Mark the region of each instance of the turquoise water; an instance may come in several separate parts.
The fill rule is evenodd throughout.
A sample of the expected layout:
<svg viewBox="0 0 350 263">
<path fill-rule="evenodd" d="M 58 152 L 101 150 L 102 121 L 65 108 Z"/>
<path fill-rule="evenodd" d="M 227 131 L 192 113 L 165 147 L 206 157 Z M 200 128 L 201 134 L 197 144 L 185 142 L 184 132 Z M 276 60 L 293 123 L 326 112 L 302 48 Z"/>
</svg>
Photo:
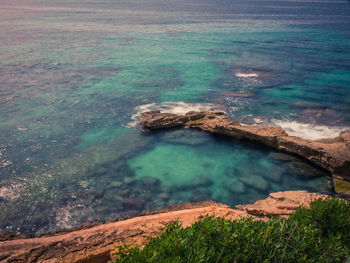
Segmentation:
<svg viewBox="0 0 350 263">
<path fill-rule="evenodd" d="M 225 111 L 231 117 L 247 124 L 267 124 L 281 126 L 290 134 L 312 139 L 336 136 L 339 131 L 350 127 L 350 5 L 348 1 L 264 1 L 186 1 L 108 1 L 5 1 L 0 8 L 0 209 L 0 230 L 43 233 L 77 225 L 87 221 L 106 221 L 186 201 L 214 200 L 231 205 L 247 203 L 266 197 L 268 193 L 283 190 L 305 189 L 310 191 L 332 193 L 333 188 L 329 175 L 299 160 L 248 142 L 241 142 L 186 129 L 145 133 L 136 123 L 140 110 L 163 109 L 174 112 L 182 112 L 194 109 L 216 109 Z"/>
</svg>

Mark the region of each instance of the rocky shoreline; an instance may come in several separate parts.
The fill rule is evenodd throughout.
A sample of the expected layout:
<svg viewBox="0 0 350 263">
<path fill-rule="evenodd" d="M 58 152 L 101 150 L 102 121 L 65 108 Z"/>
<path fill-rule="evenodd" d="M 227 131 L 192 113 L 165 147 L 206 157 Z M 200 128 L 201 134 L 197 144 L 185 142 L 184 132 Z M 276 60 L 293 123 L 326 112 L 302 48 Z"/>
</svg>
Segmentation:
<svg viewBox="0 0 350 263">
<path fill-rule="evenodd" d="M 184 227 L 189 226 L 202 216 L 207 215 L 213 215 L 233 220 L 250 216 L 256 220 L 266 220 L 272 216 L 279 215 L 283 217 L 290 215 L 301 205 L 308 206 L 315 200 L 319 198 L 324 198 L 328 196 L 315 193 L 310 193 L 306 191 L 288 191 L 284 192 L 271 193 L 267 199 L 258 201 L 253 204 L 243 205 L 238 205 L 234 208 L 211 201 L 173 205 L 161 210 L 144 212 L 139 216 L 114 222 L 102 223 L 88 223 L 76 228 L 58 233 L 50 234 L 39 237 L 21 234 L 17 235 L 7 232 L 0 233 L 0 262 L 105 262 L 113 258 L 113 252 L 116 246 L 131 243 L 138 245 L 147 240 L 147 237 L 154 236 L 168 224 L 177 219 Z M 316 141 L 306 140 L 288 135 L 282 128 L 263 126 L 244 126 L 230 119 L 223 112 L 191 112 L 181 115 L 152 111 L 143 113 L 140 122 L 144 127 L 151 130 L 184 126 L 203 130 L 211 133 L 229 136 L 239 139 L 244 139 L 266 145 L 279 151 L 298 156 L 317 166 L 327 170 L 332 174 L 336 192 L 350 196 L 350 131 L 342 131 L 337 138 L 324 139 Z"/>
<path fill-rule="evenodd" d="M 267 199 L 258 201 L 253 204 L 243 205 L 238 205 L 233 209 L 226 205 L 210 201 L 195 203 L 188 203 L 172 206 L 162 210 L 144 213 L 144 215 L 120 221 L 96 225 L 92 227 L 54 235 L 35 238 L 31 237 L 19 237 L 17 239 L 0 242 L 0 261 L 5 263 L 14 262 L 48 262 L 52 263 L 59 262 L 76 263 L 80 262 L 91 263 L 107 262 L 108 260 L 113 259 L 113 254 L 115 246 L 132 243 L 138 245 L 147 240 L 147 237 L 154 236 L 168 224 L 177 219 L 185 227 L 189 226 L 196 221 L 199 217 L 207 215 L 213 215 L 232 220 L 247 217 L 251 217 L 257 220 L 265 220 L 274 215 L 287 216 L 294 212 L 296 208 L 302 205 L 308 207 L 315 200 L 319 198 L 325 198 L 328 196 L 315 193 L 309 193 L 306 191 L 287 191 L 283 192 L 271 193 Z"/>
<path fill-rule="evenodd" d="M 194 112 L 192 111 L 185 114 L 181 114 L 163 113 L 159 111 L 151 111 L 142 113 L 139 123 L 148 129 L 152 130 L 177 127 L 182 126 L 199 129 L 215 134 L 219 134 L 252 141 L 269 146 L 279 151 L 295 155 L 304 159 L 313 164 L 330 172 L 333 178 L 335 190 L 338 193 L 346 196 L 350 196 L 350 130 L 342 131 L 338 137 L 314 141 L 302 139 L 294 136 L 289 136 L 281 127 L 259 126 L 244 126 L 237 122 L 230 119 L 222 112 L 210 112 L 206 111 Z"/>
</svg>

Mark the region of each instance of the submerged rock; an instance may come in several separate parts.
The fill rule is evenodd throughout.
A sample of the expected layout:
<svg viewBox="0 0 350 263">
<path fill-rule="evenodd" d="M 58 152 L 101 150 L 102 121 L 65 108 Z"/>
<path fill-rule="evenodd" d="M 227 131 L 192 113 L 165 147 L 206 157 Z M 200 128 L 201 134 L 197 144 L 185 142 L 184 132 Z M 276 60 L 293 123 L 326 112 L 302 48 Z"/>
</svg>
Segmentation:
<svg viewBox="0 0 350 263">
<path fill-rule="evenodd" d="M 179 129 L 179 130 L 170 131 L 170 132 L 166 134 L 161 138 L 167 142 L 171 143 L 188 145 L 193 146 L 200 145 L 205 143 L 209 140 L 208 139 L 204 134 L 199 134 L 204 132 L 195 131 L 191 132 L 190 132 L 183 129 Z"/>
<path fill-rule="evenodd" d="M 94 190 L 95 198 L 98 199 L 99 199 L 103 197 L 105 190 L 106 189 L 101 188 L 97 188 Z"/>
<path fill-rule="evenodd" d="M 206 176 L 199 176 L 195 177 L 192 181 L 191 186 L 196 187 L 207 187 L 213 185 L 214 182 L 209 178 Z"/>
<path fill-rule="evenodd" d="M 120 196 L 119 195 L 119 189 L 113 188 L 105 192 L 104 197 L 103 195 L 103 199 L 114 203 L 119 203 L 124 199 Z"/>
<path fill-rule="evenodd" d="M 134 198 L 132 199 L 124 199 L 122 202 L 123 207 L 126 209 L 135 209 L 140 210 L 142 209 L 144 204 L 142 200 Z"/>
<path fill-rule="evenodd" d="M 226 188 L 231 192 L 234 193 L 244 193 L 246 191 L 246 187 L 245 187 L 244 183 L 240 182 L 241 181 L 237 181 L 232 183 Z"/>
<path fill-rule="evenodd" d="M 162 113 L 159 111 L 143 112 L 139 122 L 149 129 L 159 129 L 164 128 L 186 126 L 203 130 L 208 132 L 230 136 L 239 139 L 246 139 L 264 144 L 280 151 L 296 155 L 308 160 L 313 164 L 327 170 L 332 174 L 333 178 L 337 178 L 344 181 L 350 182 L 350 130 L 341 132 L 338 139 L 333 143 L 326 143 L 315 141 L 302 139 L 294 136 L 289 136 L 282 128 L 266 126 L 243 126 L 238 122 L 231 120 L 222 112 L 210 112 L 206 111 L 194 112 L 189 112 L 183 115 L 179 114 Z M 329 114 L 327 118 L 333 115 Z"/>
<path fill-rule="evenodd" d="M 263 192 L 267 192 L 270 186 L 269 182 L 265 180 L 262 176 L 252 175 L 245 177 L 239 177 L 239 180 L 249 187 L 251 187 L 255 189 Z"/>
<path fill-rule="evenodd" d="M 173 191 L 172 190 L 170 186 L 169 186 L 164 185 L 160 186 L 160 192 L 166 193 L 169 194 Z"/>
<path fill-rule="evenodd" d="M 211 196 L 212 194 L 210 190 L 206 188 L 202 187 L 204 188 L 197 188 L 196 190 L 192 191 L 192 194 L 189 199 L 191 202 L 195 202 L 211 200 Z"/>
<path fill-rule="evenodd" d="M 170 197 L 169 193 L 164 192 L 160 194 L 159 193 L 158 198 L 163 201 L 167 201 L 171 198 Z"/>
<path fill-rule="evenodd" d="M 135 184 L 136 180 L 135 178 L 131 177 L 124 177 L 123 179 L 123 183 L 127 185 L 131 185 Z"/>
<path fill-rule="evenodd" d="M 131 191 L 130 189 L 124 189 L 126 190 L 122 190 L 120 193 L 120 196 L 124 197 L 128 197 L 130 195 Z"/>
<path fill-rule="evenodd" d="M 299 161 L 293 161 L 287 164 L 289 165 L 289 166 L 296 174 L 308 177 L 319 177 L 324 175 L 324 173 L 318 169 L 317 169 L 311 165 L 305 162 Z"/>
<path fill-rule="evenodd" d="M 160 185 L 160 180 L 157 178 L 150 176 L 145 176 L 140 178 L 140 181 L 143 185 L 151 187 L 152 186 L 156 186 Z"/>
<path fill-rule="evenodd" d="M 119 181 L 113 181 L 109 183 L 108 188 L 120 188 L 123 184 L 123 182 Z"/>
<path fill-rule="evenodd" d="M 278 166 L 272 167 L 274 168 L 269 169 L 267 173 L 263 173 L 263 175 L 265 178 L 277 183 L 281 182 L 282 177 L 286 170 L 284 167 Z"/>
</svg>

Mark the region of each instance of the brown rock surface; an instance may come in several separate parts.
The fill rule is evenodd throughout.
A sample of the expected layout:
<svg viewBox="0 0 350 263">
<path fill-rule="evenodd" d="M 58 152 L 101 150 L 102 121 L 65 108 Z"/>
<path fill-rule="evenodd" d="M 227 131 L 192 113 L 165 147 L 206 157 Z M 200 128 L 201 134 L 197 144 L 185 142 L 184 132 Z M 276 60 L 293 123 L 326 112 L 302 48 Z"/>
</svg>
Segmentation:
<svg viewBox="0 0 350 263">
<path fill-rule="evenodd" d="M 328 196 L 315 193 L 309 193 L 306 191 L 288 191 L 282 192 L 271 193 L 267 199 L 258 201 L 253 204 L 243 205 L 239 205 L 234 208 L 246 212 L 251 215 L 256 216 L 260 216 L 267 217 L 279 215 L 284 216 L 292 214 L 296 209 L 297 207 L 302 206 L 309 207 L 312 202 L 319 198 L 325 198 Z"/>
<path fill-rule="evenodd" d="M 325 169 L 331 173 L 333 177 L 343 181 L 350 182 L 350 130 L 341 132 L 338 138 L 330 140 L 320 141 L 305 140 L 294 136 L 289 136 L 282 128 L 265 126 L 243 126 L 239 123 L 234 121 L 229 118 L 222 112 L 208 112 L 204 111 L 198 112 L 189 112 L 183 115 L 179 115 L 166 113 L 162 113 L 158 111 L 152 111 L 150 112 L 144 112 L 141 117 L 139 122 L 149 129 L 157 129 L 180 126 L 186 126 L 201 129 L 212 133 L 225 135 L 241 139 L 246 139 L 267 145 L 281 151 L 299 156 L 309 161 L 315 165 Z M 342 193 L 345 193 L 342 189 Z"/>
<path fill-rule="evenodd" d="M 269 216 L 274 215 L 287 215 L 291 213 L 300 205 L 309 206 L 312 201 L 323 196 L 318 194 L 312 194 L 305 191 L 293 191 L 289 192 L 281 192 L 270 194 L 270 197 L 262 201 L 257 201 L 254 205 L 237 206 L 238 209 L 233 209 L 225 205 L 213 202 L 206 202 L 191 204 L 189 203 L 169 208 L 168 210 L 160 210 L 158 214 L 152 214 L 133 218 L 122 221 L 103 224 L 90 228 L 52 236 L 46 236 L 39 238 L 33 238 L 12 240 L 0 242 L 0 262 L 48 262 L 52 263 L 57 262 L 95 262 L 93 263 L 105 262 L 110 259 L 110 253 L 114 250 L 115 246 L 127 243 L 132 243 L 139 244 L 145 241 L 147 237 L 155 235 L 168 224 L 172 222 L 176 219 L 185 227 L 189 226 L 197 220 L 199 216 L 210 215 L 214 215 L 229 219 L 236 219 L 251 216 L 257 219 L 265 219 Z"/>
<path fill-rule="evenodd" d="M 5 231 L 4 232 L 0 231 L 0 242 L 3 241 L 19 239 L 23 239 L 30 238 L 34 237 L 34 235 L 28 234 L 16 234 L 11 232 Z"/>
</svg>

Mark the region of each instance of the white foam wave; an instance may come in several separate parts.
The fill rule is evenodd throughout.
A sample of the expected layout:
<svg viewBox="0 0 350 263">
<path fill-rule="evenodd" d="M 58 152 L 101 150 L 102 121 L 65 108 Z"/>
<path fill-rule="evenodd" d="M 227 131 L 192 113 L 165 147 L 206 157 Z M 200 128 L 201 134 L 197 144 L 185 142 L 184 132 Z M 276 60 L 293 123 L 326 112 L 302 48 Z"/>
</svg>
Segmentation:
<svg viewBox="0 0 350 263">
<path fill-rule="evenodd" d="M 257 73 L 243 73 L 239 72 L 234 74 L 236 75 L 234 76 L 241 78 L 255 78 L 259 76 Z"/>
<path fill-rule="evenodd" d="M 305 139 L 312 140 L 316 140 L 324 138 L 333 138 L 338 136 L 341 131 L 348 129 L 350 129 L 350 127 L 340 127 L 320 125 L 316 125 L 308 123 L 303 123 L 291 120 L 266 119 L 260 118 L 249 119 L 253 120 L 253 124 L 250 123 L 246 125 L 268 125 L 276 127 L 280 127 L 284 129 L 290 136 L 296 136 Z M 157 104 L 155 103 L 140 105 L 134 108 L 135 112 L 131 117 L 132 121 L 126 127 L 132 127 L 136 126 L 137 122 L 140 117 L 142 112 L 154 110 L 158 110 L 162 112 L 178 114 L 182 114 L 186 113 L 190 111 L 221 111 L 225 112 L 222 106 L 214 104 L 206 103 L 196 103 L 174 102 L 166 102 L 162 104 Z M 230 110 L 235 112 L 238 108 L 236 107 L 231 107 Z"/>
<path fill-rule="evenodd" d="M 315 140 L 326 138 L 333 138 L 338 136 L 341 131 L 345 130 L 350 128 L 350 127 L 339 127 L 322 125 L 318 125 L 307 123 L 303 123 L 295 121 L 287 120 L 280 120 L 274 119 L 268 120 L 264 120 L 260 118 L 254 118 L 255 125 L 269 125 L 283 128 L 290 136 L 294 136 L 302 138 L 302 139 Z"/>
<path fill-rule="evenodd" d="M 305 139 L 315 140 L 325 138 L 333 138 L 338 136 L 340 132 L 348 128 L 344 127 L 333 127 L 322 125 L 316 125 L 308 123 L 302 123 L 295 121 L 290 121 L 276 120 L 275 123 L 276 125 L 281 127 L 290 135 L 299 137 Z"/>
<path fill-rule="evenodd" d="M 155 110 L 159 110 L 160 112 L 178 114 L 184 114 L 190 111 L 224 111 L 224 107 L 219 105 L 207 103 L 196 103 L 176 102 L 165 102 L 161 104 L 152 103 L 136 106 L 134 109 L 135 113 L 131 116 L 132 122 L 128 123 L 127 127 L 132 127 L 136 126 L 138 120 L 143 112 Z"/>
</svg>

